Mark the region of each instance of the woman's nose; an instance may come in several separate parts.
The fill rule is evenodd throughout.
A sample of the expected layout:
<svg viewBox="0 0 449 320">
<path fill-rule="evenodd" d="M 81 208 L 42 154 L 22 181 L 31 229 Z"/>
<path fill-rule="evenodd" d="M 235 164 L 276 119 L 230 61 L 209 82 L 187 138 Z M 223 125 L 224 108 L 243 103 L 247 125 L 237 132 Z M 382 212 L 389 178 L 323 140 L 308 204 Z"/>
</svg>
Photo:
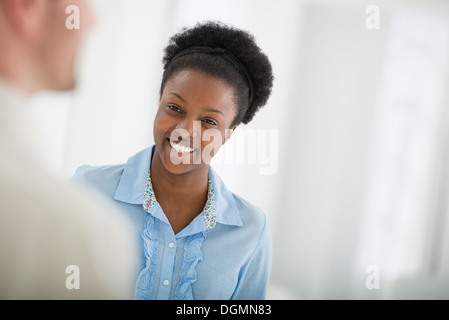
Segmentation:
<svg viewBox="0 0 449 320">
<path fill-rule="evenodd" d="M 201 134 L 201 122 L 199 121 L 187 120 L 177 124 L 175 129 L 181 129 L 179 130 L 178 130 L 181 134 L 182 137 L 188 136 L 194 138 Z"/>
</svg>

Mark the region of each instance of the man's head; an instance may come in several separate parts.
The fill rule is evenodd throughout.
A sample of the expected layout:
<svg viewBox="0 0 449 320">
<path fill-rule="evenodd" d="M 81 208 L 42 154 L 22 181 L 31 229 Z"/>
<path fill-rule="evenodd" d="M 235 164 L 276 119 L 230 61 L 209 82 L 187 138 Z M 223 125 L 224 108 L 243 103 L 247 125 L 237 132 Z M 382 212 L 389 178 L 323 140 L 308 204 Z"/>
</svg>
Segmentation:
<svg viewBox="0 0 449 320">
<path fill-rule="evenodd" d="M 73 71 L 78 48 L 84 35 L 93 23 L 93 19 L 85 0 L 0 0 L 0 76 L 13 83 L 25 91 L 31 93 L 41 90 L 67 90 L 73 88 L 75 83 Z M 79 12 L 80 29 L 67 27 L 66 20 L 76 19 Z M 74 12 L 69 8 L 77 8 Z"/>
</svg>

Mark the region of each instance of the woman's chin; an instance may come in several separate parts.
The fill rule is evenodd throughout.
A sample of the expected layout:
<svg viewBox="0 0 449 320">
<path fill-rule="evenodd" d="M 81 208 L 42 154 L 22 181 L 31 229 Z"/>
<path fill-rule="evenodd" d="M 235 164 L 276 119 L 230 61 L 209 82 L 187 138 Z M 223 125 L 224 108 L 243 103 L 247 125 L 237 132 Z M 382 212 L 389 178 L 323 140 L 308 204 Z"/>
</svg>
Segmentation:
<svg viewBox="0 0 449 320">
<path fill-rule="evenodd" d="M 184 174 L 185 174 L 194 170 L 196 166 L 192 164 L 182 164 L 184 163 L 178 164 L 171 163 L 169 159 L 168 161 L 164 161 L 163 165 L 167 171 L 173 174 L 179 174 L 177 175 Z"/>
<path fill-rule="evenodd" d="M 169 144 L 164 146 L 163 153 L 161 157 L 162 163 L 167 171 L 173 174 L 184 174 L 199 169 L 205 165 L 202 161 L 198 161 L 198 155 L 196 151 L 194 152 L 184 153 L 176 152 Z"/>
</svg>

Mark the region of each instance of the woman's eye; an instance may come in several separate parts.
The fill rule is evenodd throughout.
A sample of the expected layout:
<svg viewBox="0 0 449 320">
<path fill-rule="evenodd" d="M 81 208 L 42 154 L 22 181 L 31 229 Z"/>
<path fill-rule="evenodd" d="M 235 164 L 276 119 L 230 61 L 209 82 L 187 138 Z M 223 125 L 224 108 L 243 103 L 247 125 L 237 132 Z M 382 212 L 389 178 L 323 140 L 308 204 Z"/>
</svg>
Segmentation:
<svg viewBox="0 0 449 320">
<path fill-rule="evenodd" d="M 209 119 L 205 119 L 204 122 L 206 122 L 208 124 L 213 125 L 217 125 L 215 122 Z"/>
<path fill-rule="evenodd" d="M 180 113 L 181 111 L 179 108 L 173 105 L 168 105 L 168 108 L 173 111 L 178 112 Z"/>
</svg>

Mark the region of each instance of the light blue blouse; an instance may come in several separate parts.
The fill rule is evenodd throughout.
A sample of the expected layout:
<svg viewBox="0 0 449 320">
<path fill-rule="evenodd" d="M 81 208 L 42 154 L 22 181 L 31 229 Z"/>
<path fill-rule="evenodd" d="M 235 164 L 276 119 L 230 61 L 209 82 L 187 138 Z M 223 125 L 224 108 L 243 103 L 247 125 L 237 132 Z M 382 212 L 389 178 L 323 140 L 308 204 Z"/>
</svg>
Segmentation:
<svg viewBox="0 0 449 320">
<path fill-rule="evenodd" d="M 154 195 L 149 172 L 154 146 L 144 150 L 129 158 L 126 164 L 96 167 L 84 165 L 76 171 L 73 180 L 80 181 L 97 189 L 115 202 L 130 220 L 141 245 L 140 274 L 136 276 L 134 299 L 197 299 L 201 300 L 218 299 L 264 299 L 271 269 L 272 245 L 270 230 L 266 216 L 262 211 L 228 190 L 216 172 L 210 167 L 208 197 L 204 210 L 186 227 L 175 235 L 168 220 Z"/>
</svg>

